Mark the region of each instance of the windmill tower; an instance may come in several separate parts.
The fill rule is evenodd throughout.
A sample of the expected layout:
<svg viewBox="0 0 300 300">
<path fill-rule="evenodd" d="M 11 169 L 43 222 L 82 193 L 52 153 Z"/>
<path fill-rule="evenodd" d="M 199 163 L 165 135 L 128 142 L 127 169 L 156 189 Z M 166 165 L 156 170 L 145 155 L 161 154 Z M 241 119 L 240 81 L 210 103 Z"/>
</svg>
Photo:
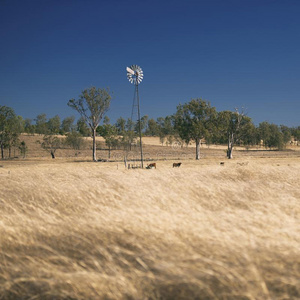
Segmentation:
<svg viewBox="0 0 300 300">
<path fill-rule="evenodd" d="M 143 168 L 143 159 L 142 138 L 141 126 L 140 107 L 139 94 L 138 85 L 142 82 L 143 78 L 143 73 L 142 68 L 136 65 L 130 65 L 132 66 L 126 68 L 127 73 L 127 77 L 130 83 L 134 84 L 135 86 L 134 96 L 133 101 L 131 117 L 131 121 L 132 121 L 136 114 L 136 118 L 138 122 L 139 128 L 138 127 L 139 133 L 140 142 L 141 162 L 141 168 Z"/>
</svg>

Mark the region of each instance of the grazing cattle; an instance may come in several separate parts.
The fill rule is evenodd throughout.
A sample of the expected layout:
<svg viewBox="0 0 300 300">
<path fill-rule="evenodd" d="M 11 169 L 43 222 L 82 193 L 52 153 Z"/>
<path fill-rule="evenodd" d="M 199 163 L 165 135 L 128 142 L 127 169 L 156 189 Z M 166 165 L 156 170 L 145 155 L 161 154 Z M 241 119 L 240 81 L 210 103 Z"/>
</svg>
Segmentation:
<svg viewBox="0 0 300 300">
<path fill-rule="evenodd" d="M 220 165 L 224 166 L 225 162 L 220 162 Z"/>
<path fill-rule="evenodd" d="M 148 164 L 146 168 L 146 169 L 150 169 L 155 168 L 156 170 L 156 163 L 150 163 L 152 164 Z"/>
<path fill-rule="evenodd" d="M 182 163 L 181 162 L 179 163 L 173 163 L 173 168 L 176 167 L 180 167 Z"/>
</svg>

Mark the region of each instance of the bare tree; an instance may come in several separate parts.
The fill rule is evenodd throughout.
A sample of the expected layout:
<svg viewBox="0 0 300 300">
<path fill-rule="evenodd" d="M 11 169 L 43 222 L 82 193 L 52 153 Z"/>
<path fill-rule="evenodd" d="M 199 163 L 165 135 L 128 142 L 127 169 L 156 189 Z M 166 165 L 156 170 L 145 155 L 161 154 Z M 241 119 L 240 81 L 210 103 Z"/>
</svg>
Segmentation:
<svg viewBox="0 0 300 300">
<path fill-rule="evenodd" d="M 92 87 L 91 88 L 84 90 L 80 96 L 78 100 L 73 99 L 69 100 L 68 105 L 74 109 L 79 113 L 91 130 L 93 141 L 93 161 L 97 161 L 96 154 L 96 130 L 105 114 L 109 109 L 111 97 L 108 89 L 104 89 Z"/>
</svg>

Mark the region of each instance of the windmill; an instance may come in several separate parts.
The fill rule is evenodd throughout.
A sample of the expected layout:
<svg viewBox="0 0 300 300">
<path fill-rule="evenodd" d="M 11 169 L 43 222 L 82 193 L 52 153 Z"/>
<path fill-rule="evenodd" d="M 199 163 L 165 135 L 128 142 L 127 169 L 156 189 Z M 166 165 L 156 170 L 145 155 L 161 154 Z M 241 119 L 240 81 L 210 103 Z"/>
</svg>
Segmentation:
<svg viewBox="0 0 300 300">
<path fill-rule="evenodd" d="M 140 109 L 139 96 L 138 85 L 142 82 L 143 78 L 143 73 L 142 68 L 136 65 L 130 65 L 132 66 L 126 68 L 127 73 L 127 77 L 130 83 L 134 84 L 135 86 L 134 96 L 132 109 L 131 120 L 133 119 L 135 111 L 137 110 L 137 118 L 139 126 L 140 147 L 141 157 L 141 168 L 143 168 L 143 156 L 142 141 L 141 124 Z"/>
</svg>

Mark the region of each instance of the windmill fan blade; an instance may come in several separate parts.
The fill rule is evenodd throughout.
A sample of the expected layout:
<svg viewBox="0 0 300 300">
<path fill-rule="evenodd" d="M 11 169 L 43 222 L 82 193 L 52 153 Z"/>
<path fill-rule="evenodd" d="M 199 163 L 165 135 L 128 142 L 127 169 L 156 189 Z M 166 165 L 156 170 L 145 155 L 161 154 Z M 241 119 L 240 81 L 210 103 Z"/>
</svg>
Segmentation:
<svg viewBox="0 0 300 300">
<path fill-rule="evenodd" d="M 132 74 L 133 76 L 134 74 L 134 72 L 131 68 L 127 67 L 126 69 L 128 73 Z"/>
</svg>

